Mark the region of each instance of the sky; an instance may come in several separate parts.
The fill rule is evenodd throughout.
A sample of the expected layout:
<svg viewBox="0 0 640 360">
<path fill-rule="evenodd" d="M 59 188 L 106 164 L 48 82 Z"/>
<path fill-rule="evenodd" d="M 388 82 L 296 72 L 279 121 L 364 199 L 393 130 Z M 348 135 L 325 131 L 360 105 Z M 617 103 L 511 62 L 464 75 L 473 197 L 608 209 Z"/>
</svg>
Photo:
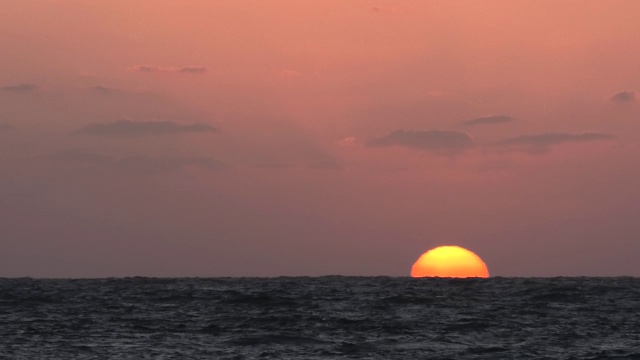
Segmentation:
<svg viewBox="0 0 640 360">
<path fill-rule="evenodd" d="M 273 0 L 207 1 L 130 0 L 90 1 L 0 0 L 0 277 L 231 276 L 407 275 L 420 254 L 439 245 L 460 245 L 473 251 L 485 261 L 492 276 L 640 276 L 640 165 L 640 43 L 640 2 L 635 0 L 449 1 L 326 0 L 322 1 Z"/>
</svg>

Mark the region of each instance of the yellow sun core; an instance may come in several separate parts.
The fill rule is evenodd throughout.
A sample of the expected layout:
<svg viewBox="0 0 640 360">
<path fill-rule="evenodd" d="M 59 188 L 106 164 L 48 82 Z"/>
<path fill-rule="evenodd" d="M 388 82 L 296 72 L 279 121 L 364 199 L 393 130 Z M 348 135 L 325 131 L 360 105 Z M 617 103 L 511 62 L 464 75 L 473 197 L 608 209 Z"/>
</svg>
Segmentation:
<svg viewBox="0 0 640 360">
<path fill-rule="evenodd" d="M 441 246 L 428 251 L 420 256 L 418 260 L 412 265 L 411 274 L 412 277 L 446 277 L 459 278 L 476 277 L 485 278 L 489 277 L 488 268 L 482 259 L 474 253 L 464 248 L 457 246 Z"/>
</svg>

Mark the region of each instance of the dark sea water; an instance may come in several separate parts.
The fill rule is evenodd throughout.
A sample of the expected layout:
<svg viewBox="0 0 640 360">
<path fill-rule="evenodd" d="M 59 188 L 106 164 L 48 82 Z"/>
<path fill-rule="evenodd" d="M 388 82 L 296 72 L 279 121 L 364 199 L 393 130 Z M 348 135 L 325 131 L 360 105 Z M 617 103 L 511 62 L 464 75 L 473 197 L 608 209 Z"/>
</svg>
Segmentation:
<svg viewBox="0 0 640 360">
<path fill-rule="evenodd" d="M 555 278 L 421 279 L 377 277 L 152 279 L 140 278 L 71 280 L 0 279 L 0 359 L 340 359 L 640 359 L 640 278 Z"/>
</svg>

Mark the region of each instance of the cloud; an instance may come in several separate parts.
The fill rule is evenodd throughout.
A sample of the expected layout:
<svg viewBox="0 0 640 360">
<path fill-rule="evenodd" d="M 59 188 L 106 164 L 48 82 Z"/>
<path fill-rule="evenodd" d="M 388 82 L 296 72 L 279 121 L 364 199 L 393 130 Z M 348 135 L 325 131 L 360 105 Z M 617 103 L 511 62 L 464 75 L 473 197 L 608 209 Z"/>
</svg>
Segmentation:
<svg viewBox="0 0 640 360">
<path fill-rule="evenodd" d="M 173 73 L 196 74 L 203 74 L 207 72 L 207 67 L 203 66 L 195 66 L 173 67 L 165 67 L 153 65 L 138 65 L 130 68 L 131 70 L 140 72 L 151 73 Z"/>
<path fill-rule="evenodd" d="M 229 164 L 207 157 L 154 157 L 136 156 L 123 158 L 115 162 L 116 167 L 122 170 L 139 173 L 150 174 L 176 172 L 181 170 L 186 167 L 194 166 L 211 170 L 222 170 L 230 168 Z"/>
<path fill-rule="evenodd" d="M 283 69 L 278 72 L 279 77 L 280 76 L 285 77 L 298 77 L 302 75 L 299 71 L 292 69 Z"/>
<path fill-rule="evenodd" d="M 232 167 L 228 164 L 209 157 L 193 156 L 133 156 L 117 158 L 111 156 L 98 154 L 82 149 L 73 149 L 49 155 L 36 157 L 28 161 L 28 165 L 38 167 L 63 166 L 72 168 L 83 173 L 102 174 L 154 174 L 178 172 L 187 167 L 197 167 L 214 171 L 227 169 Z"/>
<path fill-rule="evenodd" d="M 161 71 L 161 68 L 157 66 L 145 65 L 139 65 L 132 68 L 134 69 L 141 72 L 152 72 Z"/>
<path fill-rule="evenodd" d="M 326 160 L 328 161 L 322 161 L 316 162 L 309 164 L 309 167 L 313 169 L 334 170 L 343 170 L 343 167 L 338 162 L 330 160 Z"/>
<path fill-rule="evenodd" d="M 0 132 L 6 132 L 11 131 L 16 129 L 15 127 L 9 124 L 0 124 Z"/>
<path fill-rule="evenodd" d="M 367 144 L 368 147 L 384 147 L 399 146 L 432 151 L 438 153 L 450 154 L 460 152 L 473 146 L 473 140 L 467 133 L 449 130 L 404 130 L 396 130 L 386 135 L 370 140 Z"/>
<path fill-rule="evenodd" d="M 339 143 L 337 143 L 339 147 L 347 147 L 351 146 L 356 143 L 357 139 L 356 137 L 352 136 L 348 136 L 337 142 Z"/>
<path fill-rule="evenodd" d="M 117 94 L 123 93 L 125 91 L 118 89 L 100 85 L 97 85 L 89 89 L 94 93 L 106 95 Z"/>
<path fill-rule="evenodd" d="M 371 12 L 378 13 L 392 13 L 397 12 L 397 8 L 386 6 L 372 6 L 369 8 Z"/>
<path fill-rule="evenodd" d="M 89 124 L 79 129 L 77 132 L 82 134 L 97 135 L 163 135 L 189 133 L 211 133 L 219 131 L 216 127 L 206 124 L 198 123 L 186 124 L 184 125 L 169 121 L 139 121 L 122 120 L 106 123 L 99 123 Z"/>
<path fill-rule="evenodd" d="M 4 92 L 19 93 L 25 93 L 34 91 L 38 89 L 38 86 L 33 84 L 25 83 L 21 83 L 23 84 L 9 85 L 0 87 L 0 91 Z"/>
<path fill-rule="evenodd" d="M 266 162 L 253 164 L 251 165 L 253 168 L 274 170 L 281 170 L 296 169 L 305 168 L 317 170 L 344 170 L 344 168 L 341 164 L 334 160 L 328 160 L 324 161 L 311 162 L 306 164 L 300 164 L 281 162 Z"/>
<path fill-rule="evenodd" d="M 635 97 L 635 92 L 631 91 L 623 91 L 617 93 L 610 97 L 611 102 L 624 103 L 628 103 L 635 102 L 636 98 Z"/>
<path fill-rule="evenodd" d="M 514 117 L 507 115 L 494 115 L 492 116 L 481 117 L 469 120 L 463 121 L 463 124 L 469 126 L 479 125 L 498 124 L 508 123 L 514 121 L 515 119 Z"/>
<path fill-rule="evenodd" d="M 279 162 L 261 162 L 259 163 L 251 164 L 252 167 L 262 169 L 289 169 L 294 167 L 294 165 L 289 163 Z"/>
<path fill-rule="evenodd" d="M 205 73 L 207 70 L 207 68 L 203 66 L 185 66 L 187 67 L 182 67 L 179 71 L 179 72 L 186 73 L 198 74 Z"/>
<path fill-rule="evenodd" d="M 110 157 L 106 156 L 92 153 L 79 149 L 74 149 L 54 154 L 46 157 L 45 160 L 54 162 L 59 163 L 83 166 L 90 165 L 88 166 L 104 165 L 112 162 L 114 160 Z"/>
<path fill-rule="evenodd" d="M 553 146 L 568 143 L 572 143 L 587 142 L 603 140 L 610 140 L 616 137 L 609 134 L 597 132 L 570 133 L 554 132 L 544 133 L 529 135 L 522 135 L 518 137 L 510 138 L 501 141 L 495 144 L 505 150 L 514 151 L 520 151 L 535 154 L 539 154 L 546 153 Z"/>
</svg>

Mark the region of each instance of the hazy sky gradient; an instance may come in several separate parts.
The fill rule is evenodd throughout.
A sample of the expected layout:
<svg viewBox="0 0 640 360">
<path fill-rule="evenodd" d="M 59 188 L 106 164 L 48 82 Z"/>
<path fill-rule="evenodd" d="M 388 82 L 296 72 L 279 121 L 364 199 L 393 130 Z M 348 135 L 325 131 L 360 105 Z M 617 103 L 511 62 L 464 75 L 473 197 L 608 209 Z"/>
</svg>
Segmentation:
<svg viewBox="0 0 640 360">
<path fill-rule="evenodd" d="M 215 1 L 113 0 L 108 2 L 3 0 L 0 15 L 0 226 L 0 276 L 77 277 L 146 275 L 150 276 L 409 275 L 411 265 L 425 251 L 439 245 L 460 245 L 477 253 L 487 263 L 491 276 L 640 275 L 640 166 L 640 95 L 639 1 L 318 1 Z"/>
</svg>

